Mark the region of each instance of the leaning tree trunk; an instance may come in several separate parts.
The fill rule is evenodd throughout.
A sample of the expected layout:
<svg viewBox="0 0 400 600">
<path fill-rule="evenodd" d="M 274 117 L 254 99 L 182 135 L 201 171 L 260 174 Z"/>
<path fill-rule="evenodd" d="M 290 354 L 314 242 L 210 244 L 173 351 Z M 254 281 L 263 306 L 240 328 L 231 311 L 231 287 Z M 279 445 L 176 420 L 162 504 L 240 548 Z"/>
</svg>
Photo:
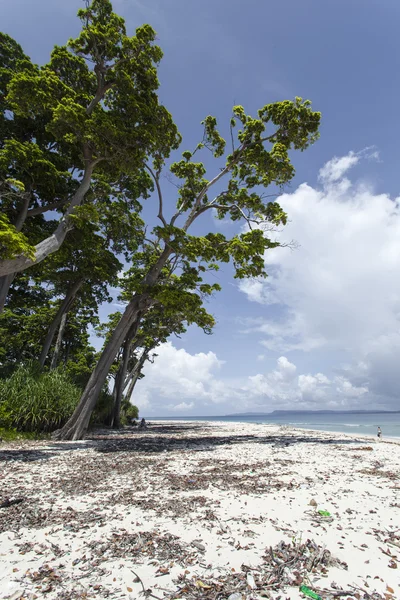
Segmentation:
<svg viewBox="0 0 400 600">
<path fill-rule="evenodd" d="M 107 424 L 111 427 L 113 428 L 114 424 L 114 420 L 115 414 L 114 408 L 116 403 L 118 388 L 120 384 L 120 378 L 122 363 L 121 363 L 115 376 L 114 384 L 113 388 L 112 397 L 112 408 L 108 423 Z"/>
<path fill-rule="evenodd" d="M 116 377 L 116 382 L 115 391 L 116 391 L 113 409 L 112 427 L 118 430 L 121 426 L 120 417 L 122 400 L 128 366 L 130 355 L 132 342 L 137 333 L 140 322 L 139 317 L 132 327 L 124 343 L 122 360 L 118 379 Z"/>
<path fill-rule="evenodd" d="M 123 393 L 123 383 L 125 379 L 129 357 L 129 347 L 132 339 L 127 339 L 124 344 L 122 361 L 120 367 L 120 369 L 116 378 L 115 387 L 115 392 L 111 425 L 115 429 L 120 429 L 121 425 L 120 418 L 122 397 Z"/>
<path fill-rule="evenodd" d="M 55 316 L 48 330 L 39 359 L 40 366 L 43 368 L 53 340 L 56 332 L 60 325 L 63 315 L 68 313 L 77 294 L 85 279 L 78 279 L 71 287 L 68 291 Z"/>
<path fill-rule="evenodd" d="M 64 426 L 64 427 L 53 434 L 54 439 L 67 440 L 74 440 L 81 439 L 84 435 L 90 422 L 90 418 L 113 362 L 130 329 L 136 322 L 139 323 L 141 311 L 147 308 L 147 304 L 150 305 L 148 296 L 143 294 L 136 296 L 131 300 L 103 351 L 97 364 L 87 384 L 80 401 L 73 414 Z"/>
<path fill-rule="evenodd" d="M 131 397 L 131 396 L 141 373 L 142 368 L 146 360 L 148 355 L 148 351 L 144 350 L 140 358 L 137 362 L 132 372 L 130 379 L 129 386 L 125 395 L 129 402 Z"/>
<path fill-rule="evenodd" d="M 131 328 L 139 323 L 141 312 L 148 310 L 153 302 L 150 295 L 150 289 L 157 281 L 163 268 L 172 253 L 172 248 L 166 247 L 155 264 L 144 279 L 143 284 L 149 291 L 145 293 L 134 296 L 127 306 L 119 322 L 105 347 L 95 368 L 88 382 L 78 405 L 73 414 L 63 428 L 54 432 L 53 438 L 61 440 L 77 440 L 83 437 L 89 425 L 90 418 L 113 362 Z"/>
<path fill-rule="evenodd" d="M 54 370 L 57 366 L 61 349 L 62 342 L 65 329 L 67 320 L 67 313 L 63 313 L 60 324 L 56 342 L 54 351 L 50 367 L 51 370 Z"/>
</svg>

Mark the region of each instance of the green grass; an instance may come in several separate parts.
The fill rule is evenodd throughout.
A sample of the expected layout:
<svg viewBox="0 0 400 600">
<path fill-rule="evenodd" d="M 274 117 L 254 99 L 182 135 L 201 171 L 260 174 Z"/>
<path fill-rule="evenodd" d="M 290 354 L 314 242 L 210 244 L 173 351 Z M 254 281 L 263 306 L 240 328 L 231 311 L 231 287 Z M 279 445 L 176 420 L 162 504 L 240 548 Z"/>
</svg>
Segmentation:
<svg viewBox="0 0 400 600">
<path fill-rule="evenodd" d="M 50 439 L 50 434 L 31 432 L 19 432 L 14 429 L 7 429 L 0 427 L 0 438 L 4 441 L 32 440 Z"/>
</svg>

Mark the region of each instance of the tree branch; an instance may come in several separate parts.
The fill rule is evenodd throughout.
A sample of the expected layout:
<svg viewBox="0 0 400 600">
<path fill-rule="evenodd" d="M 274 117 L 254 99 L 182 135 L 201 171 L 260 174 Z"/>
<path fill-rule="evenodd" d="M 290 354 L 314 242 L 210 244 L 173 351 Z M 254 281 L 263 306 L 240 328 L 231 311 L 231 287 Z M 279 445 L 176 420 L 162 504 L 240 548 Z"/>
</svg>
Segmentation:
<svg viewBox="0 0 400 600">
<path fill-rule="evenodd" d="M 66 197 L 66 199 L 46 205 L 37 207 L 31 209 L 27 211 L 27 216 L 30 217 L 42 214 L 45 212 L 52 210 L 55 210 L 62 207 L 65 203 L 66 204 L 68 199 Z"/>
<path fill-rule="evenodd" d="M 94 167 L 104 158 L 99 158 L 91 160 L 90 153 L 90 149 L 84 148 L 85 164 L 85 169 L 83 178 L 78 188 L 72 198 L 66 214 L 62 217 L 54 233 L 44 240 L 35 246 L 35 259 L 28 258 L 24 255 L 20 255 L 14 258 L 0 261 L 0 277 L 6 275 L 22 271 L 41 262 L 48 256 L 58 250 L 64 241 L 68 231 L 73 227 L 69 217 L 73 212 L 75 208 L 81 204 L 90 187 Z"/>
<path fill-rule="evenodd" d="M 103 98 L 106 92 L 110 89 L 115 85 L 114 81 L 108 83 L 103 86 L 99 86 L 95 96 L 94 97 L 86 109 L 86 113 L 89 117 L 91 115 L 94 109 L 97 105 Z"/>
<path fill-rule="evenodd" d="M 157 217 L 159 218 L 165 227 L 167 227 L 167 223 L 163 215 L 163 198 L 161 189 L 159 181 L 159 178 L 153 171 L 145 162 L 144 164 L 145 168 L 148 170 L 152 177 L 155 183 L 157 191 L 159 202 L 159 209 Z"/>
</svg>

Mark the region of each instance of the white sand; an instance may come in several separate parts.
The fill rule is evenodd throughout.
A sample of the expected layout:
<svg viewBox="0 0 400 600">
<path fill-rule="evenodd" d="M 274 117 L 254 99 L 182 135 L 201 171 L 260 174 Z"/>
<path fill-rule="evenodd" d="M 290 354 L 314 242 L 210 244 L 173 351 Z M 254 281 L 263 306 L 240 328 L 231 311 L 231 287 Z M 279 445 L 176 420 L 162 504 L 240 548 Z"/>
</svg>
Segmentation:
<svg viewBox="0 0 400 600">
<path fill-rule="evenodd" d="M 0 581 L 0 598 L 76 598 L 80 597 L 143 598 L 143 587 L 159 598 L 175 598 L 176 578 L 186 571 L 187 577 L 206 582 L 211 575 L 215 578 L 250 566 L 255 578 L 266 569 L 263 560 L 266 549 L 283 541 L 311 539 L 349 565 L 347 570 L 332 566 L 325 575 L 310 573 L 310 585 L 320 589 L 363 590 L 372 596 L 373 592 L 400 600 L 400 445 L 347 435 L 305 431 L 265 425 L 234 423 L 169 423 L 164 426 L 158 422 L 145 433 L 129 432 L 104 439 L 95 438 L 81 443 L 49 443 L 29 442 L 0 445 L 1 500 L 7 497 L 25 497 L 21 504 L 0 510 Z M 280 591 L 268 589 L 271 598 L 302 598 L 297 585 Z M 332 523 L 312 521 L 316 508 L 310 505 L 311 499 L 333 516 Z M 140 534 L 141 538 L 135 537 L 135 551 L 118 536 Z M 248 588 L 243 598 L 261 598 L 261 590 Z M 175 548 L 169 534 L 175 535 L 182 551 Z M 115 553 L 108 547 L 113 538 Z"/>
</svg>

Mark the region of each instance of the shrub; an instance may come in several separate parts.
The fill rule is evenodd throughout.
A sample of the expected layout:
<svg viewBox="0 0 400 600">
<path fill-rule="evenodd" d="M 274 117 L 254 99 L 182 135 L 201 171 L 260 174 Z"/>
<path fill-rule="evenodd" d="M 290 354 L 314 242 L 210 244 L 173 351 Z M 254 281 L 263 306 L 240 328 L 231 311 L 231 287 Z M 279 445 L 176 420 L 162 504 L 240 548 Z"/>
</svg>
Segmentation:
<svg viewBox="0 0 400 600">
<path fill-rule="evenodd" d="M 138 419 L 139 415 L 139 411 L 137 406 L 131 404 L 128 400 L 124 399 L 122 403 L 121 410 L 121 424 L 124 425 L 130 424 L 134 419 Z"/>
<path fill-rule="evenodd" d="M 92 414 L 91 421 L 91 425 L 103 425 L 107 426 L 110 424 L 113 408 L 113 396 L 107 389 L 103 389 L 100 395 L 94 410 Z"/>
<path fill-rule="evenodd" d="M 9 429 L 14 428 L 19 431 L 34 432 L 50 432 L 62 426 L 71 415 L 79 400 L 82 391 L 71 382 L 66 372 L 61 368 L 48 372 L 41 372 L 39 368 L 30 364 L 20 366 L 8 379 L 0 380 L 0 426 Z"/>
</svg>

